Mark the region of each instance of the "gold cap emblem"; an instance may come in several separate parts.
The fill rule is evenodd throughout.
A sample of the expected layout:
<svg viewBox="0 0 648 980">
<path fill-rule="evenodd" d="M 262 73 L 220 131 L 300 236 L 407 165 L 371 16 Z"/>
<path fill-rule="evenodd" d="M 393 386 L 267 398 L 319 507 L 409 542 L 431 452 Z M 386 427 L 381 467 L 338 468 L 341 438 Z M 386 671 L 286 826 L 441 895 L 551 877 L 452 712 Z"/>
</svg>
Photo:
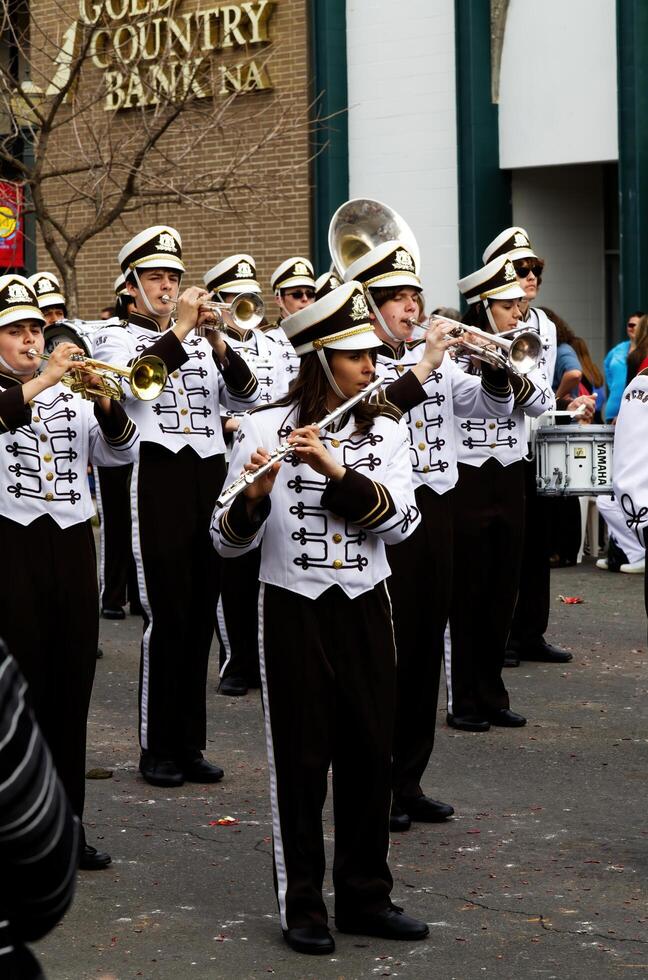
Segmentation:
<svg viewBox="0 0 648 980">
<path fill-rule="evenodd" d="M 177 246 L 174 237 L 169 233 L 160 233 L 158 243 L 156 246 L 157 250 L 168 252 L 177 252 Z"/>
<path fill-rule="evenodd" d="M 351 319 L 355 321 L 366 320 L 369 318 L 369 310 L 364 296 L 360 293 L 357 293 L 353 296 L 350 314 Z"/>
<path fill-rule="evenodd" d="M 413 272 L 415 271 L 414 261 L 410 253 L 404 249 L 400 249 L 396 251 L 393 264 L 393 268 L 396 269 Z"/>
</svg>

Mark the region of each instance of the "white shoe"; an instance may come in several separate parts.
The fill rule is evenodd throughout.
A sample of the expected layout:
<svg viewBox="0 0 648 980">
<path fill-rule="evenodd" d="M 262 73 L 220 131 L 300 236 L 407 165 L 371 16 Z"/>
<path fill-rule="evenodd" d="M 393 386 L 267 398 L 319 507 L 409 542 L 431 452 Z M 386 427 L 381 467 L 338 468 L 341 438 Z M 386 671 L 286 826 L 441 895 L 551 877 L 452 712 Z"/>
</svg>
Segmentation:
<svg viewBox="0 0 648 980">
<path fill-rule="evenodd" d="M 632 574 L 643 574 L 645 570 L 645 560 L 636 563 L 620 564 L 620 571 L 625 573 Z"/>
<path fill-rule="evenodd" d="M 608 559 L 604 557 L 597 560 L 595 567 L 604 570 L 608 570 Z"/>
</svg>

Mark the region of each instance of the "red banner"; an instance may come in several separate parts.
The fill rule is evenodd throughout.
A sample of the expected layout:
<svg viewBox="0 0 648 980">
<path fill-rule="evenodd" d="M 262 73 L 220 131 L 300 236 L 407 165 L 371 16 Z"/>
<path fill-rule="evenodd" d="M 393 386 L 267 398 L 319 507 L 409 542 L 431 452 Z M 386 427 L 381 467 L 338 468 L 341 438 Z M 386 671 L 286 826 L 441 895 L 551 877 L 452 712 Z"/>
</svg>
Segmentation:
<svg viewBox="0 0 648 980">
<path fill-rule="evenodd" d="M 23 187 L 17 184 L 7 181 L 0 181 L 0 269 L 24 266 L 23 211 Z"/>
</svg>

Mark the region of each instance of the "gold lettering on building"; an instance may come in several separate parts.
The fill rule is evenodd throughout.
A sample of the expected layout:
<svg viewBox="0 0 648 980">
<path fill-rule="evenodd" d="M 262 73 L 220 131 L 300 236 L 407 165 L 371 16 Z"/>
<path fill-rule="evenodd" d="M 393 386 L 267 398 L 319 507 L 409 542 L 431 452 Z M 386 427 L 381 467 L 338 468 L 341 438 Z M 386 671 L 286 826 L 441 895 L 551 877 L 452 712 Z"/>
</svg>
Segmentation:
<svg viewBox="0 0 648 980">
<path fill-rule="evenodd" d="M 175 0 L 79 0 L 79 22 L 89 26 L 95 25 L 88 51 L 92 65 L 102 71 L 106 92 L 104 108 L 112 111 L 156 104 L 162 99 L 181 100 L 190 95 L 200 98 L 267 90 L 272 88 L 266 65 L 251 58 L 245 61 L 212 65 L 213 57 L 269 43 L 269 23 L 276 0 L 253 0 L 249 2 L 220 4 L 210 8 L 188 13 L 179 12 L 180 3 Z M 66 48 L 57 61 L 56 88 L 63 87 L 65 71 L 75 45 L 76 23 L 66 33 Z"/>
</svg>

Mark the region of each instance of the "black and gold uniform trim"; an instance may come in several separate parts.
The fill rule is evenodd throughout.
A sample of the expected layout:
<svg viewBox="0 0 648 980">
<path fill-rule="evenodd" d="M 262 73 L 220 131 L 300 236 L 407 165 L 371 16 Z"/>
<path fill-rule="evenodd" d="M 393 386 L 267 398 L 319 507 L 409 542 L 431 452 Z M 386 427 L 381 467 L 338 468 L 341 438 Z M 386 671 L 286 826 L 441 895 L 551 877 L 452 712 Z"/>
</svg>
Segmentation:
<svg viewBox="0 0 648 980">
<path fill-rule="evenodd" d="M 514 394 L 514 402 L 515 406 L 524 405 L 528 400 L 530 396 L 536 392 L 535 386 L 529 381 L 527 377 L 520 375 L 511 375 L 509 382 Z"/>
<path fill-rule="evenodd" d="M 502 401 L 508 401 L 511 394 L 511 384 L 509 376 L 505 369 L 501 368 L 496 368 L 482 361 L 482 387 L 485 392 L 492 397 Z"/>
<path fill-rule="evenodd" d="M 114 448 L 124 447 L 131 443 L 137 432 L 136 426 L 127 415 L 123 407 L 119 402 L 111 400 L 111 409 L 107 414 L 96 401 L 94 405 L 94 415 L 101 429 L 105 442 Z"/>
<path fill-rule="evenodd" d="M 266 520 L 271 508 L 270 498 L 266 497 L 260 502 L 255 514 L 255 518 L 251 519 L 248 514 L 244 495 L 240 494 L 234 500 L 229 508 L 222 513 L 220 520 L 220 532 L 222 539 L 233 547 L 244 549 L 254 538 L 262 523 Z"/>
<path fill-rule="evenodd" d="M 381 525 L 397 512 L 389 491 L 381 484 L 374 481 L 355 470 L 346 468 L 344 477 L 339 481 L 330 481 L 321 498 L 321 506 L 358 527 L 371 530 Z"/>
</svg>

